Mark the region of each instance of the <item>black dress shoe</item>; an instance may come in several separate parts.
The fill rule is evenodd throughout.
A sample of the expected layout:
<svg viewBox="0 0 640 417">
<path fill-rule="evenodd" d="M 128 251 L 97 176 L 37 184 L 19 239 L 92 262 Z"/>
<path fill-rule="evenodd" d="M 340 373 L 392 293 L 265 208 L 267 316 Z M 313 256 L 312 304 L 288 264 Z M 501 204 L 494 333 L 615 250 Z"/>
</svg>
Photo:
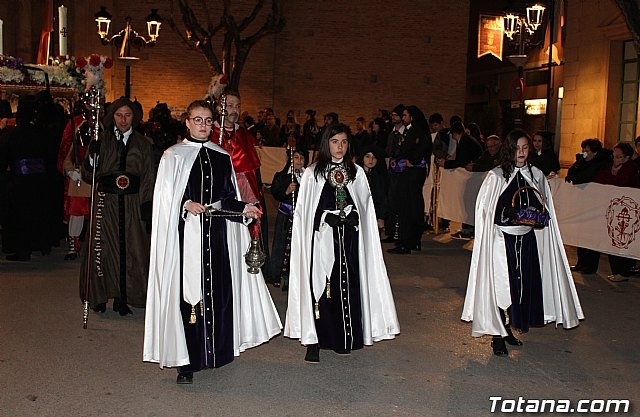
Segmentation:
<svg viewBox="0 0 640 417">
<path fill-rule="evenodd" d="M 597 269 L 583 269 L 581 270 L 582 274 L 584 274 L 588 275 L 595 274 L 597 271 Z"/>
<path fill-rule="evenodd" d="M 78 255 L 77 252 L 70 252 L 66 254 L 65 253 L 64 260 L 66 261 L 71 260 L 76 260 Z"/>
<path fill-rule="evenodd" d="M 193 384 L 193 374 L 192 372 L 180 373 L 179 371 L 176 381 L 177 384 Z"/>
<path fill-rule="evenodd" d="M 577 264 L 576 265 L 572 265 L 570 266 L 570 270 L 574 272 L 578 272 L 582 271 L 583 267 L 581 265 Z"/>
<path fill-rule="evenodd" d="M 351 352 L 351 350 L 349 349 L 334 349 L 334 352 L 341 355 L 349 355 Z"/>
<path fill-rule="evenodd" d="M 94 312 L 97 312 L 102 313 L 106 311 L 106 303 L 99 303 L 92 308 Z"/>
<path fill-rule="evenodd" d="M 402 246 L 400 246 L 390 249 L 387 250 L 387 253 L 394 254 L 411 254 L 411 250 Z"/>
<path fill-rule="evenodd" d="M 521 346 L 523 345 L 522 341 L 517 338 L 513 335 L 512 330 L 509 328 L 506 329 L 508 334 L 505 338 L 504 336 L 504 341 L 510 345 L 517 346 Z"/>
<path fill-rule="evenodd" d="M 398 240 L 391 236 L 381 240 L 381 242 L 386 243 L 393 243 L 397 241 Z"/>
<path fill-rule="evenodd" d="M 118 312 L 121 316 L 125 316 L 129 314 L 133 314 L 132 310 L 129 308 L 127 304 L 122 302 L 119 298 L 114 298 L 113 307 L 113 311 Z"/>
<path fill-rule="evenodd" d="M 281 287 L 281 283 L 279 282 L 274 282 L 272 283 L 273 287 L 277 288 Z"/>
<path fill-rule="evenodd" d="M 421 251 L 421 242 L 418 243 L 418 244 L 414 246 L 411 250 L 420 251 Z"/>
<path fill-rule="evenodd" d="M 493 336 L 493 338 L 491 344 L 493 350 L 493 354 L 497 356 L 504 356 L 508 355 L 508 351 L 506 347 L 505 340 L 503 337 L 497 336 Z"/>
<path fill-rule="evenodd" d="M 307 351 L 305 357 L 305 361 L 307 362 L 314 363 L 318 363 L 319 361 L 319 353 L 320 349 L 318 344 L 307 345 Z"/>
<path fill-rule="evenodd" d="M 25 262 L 30 261 L 30 255 L 16 254 L 12 254 L 14 255 L 7 255 L 5 259 L 11 261 L 16 261 Z"/>
</svg>

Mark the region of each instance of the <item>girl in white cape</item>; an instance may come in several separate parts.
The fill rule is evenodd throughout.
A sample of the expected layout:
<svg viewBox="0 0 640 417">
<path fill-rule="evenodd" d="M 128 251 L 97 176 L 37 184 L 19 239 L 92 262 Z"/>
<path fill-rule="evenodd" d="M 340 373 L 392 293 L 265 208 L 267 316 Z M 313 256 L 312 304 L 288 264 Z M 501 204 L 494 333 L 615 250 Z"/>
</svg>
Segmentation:
<svg viewBox="0 0 640 417">
<path fill-rule="evenodd" d="M 352 163 L 349 148 L 349 128 L 342 124 L 333 124 L 325 130 L 321 142 L 317 162 L 304 171 L 293 221 L 288 305 L 284 336 L 297 339 L 307 346 L 306 362 L 319 362 L 319 349 L 330 349 L 340 354 L 346 354 L 376 341 L 393 338 L 400 332 L 395 307 L 381 250 L 375 211 L 368 183 L 362 168 Z"/>
<path fill-rule="evenodd" d="M 472 336 L 493 335 L 492 346 L 494 355 L 508 355 L 506 343 L 519 346 L 523 343 L 513 335 L 512 328 L 525 333 L 531 327 L 542 326 L 553 321 L 565 328 L 573 328 L 584 318 L 562 242 L 548 183 L 543 172 L 527 163 L 528 152 L 532 146 L 530 136 L 519 128 L 508 134 L 501 150 L 500 165 L 488 172 L 477 196 L 475 212 L 475 240 L 462 319 L 466 321 L 472 321 Z M 550 215 L 547 226 L 539 228 L 514 223 L 515 212 L 526 207 L 535 207 L 540 213 L 544 210 Z"/>
</svg>

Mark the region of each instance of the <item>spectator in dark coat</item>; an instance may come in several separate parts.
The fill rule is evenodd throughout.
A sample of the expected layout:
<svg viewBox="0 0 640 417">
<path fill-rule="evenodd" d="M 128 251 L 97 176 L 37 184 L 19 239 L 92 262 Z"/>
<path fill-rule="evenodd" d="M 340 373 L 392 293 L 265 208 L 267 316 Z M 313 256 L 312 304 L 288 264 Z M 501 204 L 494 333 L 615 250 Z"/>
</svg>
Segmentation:
<svg viewBox="0 0 640 417">
<path fill-rule="evenodd" d="M 581 143 L 582 153 L 576 155 L 576 161 L 569 169 L 564 181 L 574 184 L 581 184 L 594 181 L 596 176 L 600 170 L 612 162 L 611 151 L 602 148 L 602 144 L 599 139 L 591 138 L 585 140 Z M 593 274 L 597 272 L 600 253 L 590 249 L 578 247 L 577 250 L 578 259 L 576 264 L 570 267 L 573 272 L 581 272 L 585 274 Z"/>
</svg>

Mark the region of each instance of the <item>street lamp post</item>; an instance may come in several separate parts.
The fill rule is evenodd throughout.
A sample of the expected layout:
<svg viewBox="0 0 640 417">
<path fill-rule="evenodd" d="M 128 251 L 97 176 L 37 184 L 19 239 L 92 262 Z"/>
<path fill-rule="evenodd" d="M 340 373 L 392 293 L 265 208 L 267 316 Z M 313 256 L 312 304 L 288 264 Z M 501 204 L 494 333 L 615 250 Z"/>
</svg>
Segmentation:
<svg viewBox="0 0 640 417">
<path fill-rule="evenodd" d="M 511 108 L 515 109 L 514 124 L 517 128 L 523 126 L 525 110 L 524 107 L 524 66 L 528 59 L 525 50 L 529 46 L 532 36 L 541 25 L 545 7 L 539 4 L 536 4 L 526 8 L 526 14 L 522 15 L 512 12 L 508 12 L 503 18 L 504 32 L 508 39 L 517 45 L 517 54 L 506 56 L 518 68 L 518 77 L 514 86 Z"/>
<path fill-rule="evenodd" d="M 100 10 L 94 15 L 98 28 L 97 32 L 103 45 L 112 45 L 120 48 L 119 57 L 125 64 L 125 97 L 130 98 L 131 94 L 130 65 L 134 62 L 140 59 L 131 55 L 131 46 L 139 49 L 144 46 L 154 46 L 158 37 L 162 19 L 157 13 L 158 9 L 151 9 L 151 13 L 146 17 L 148 34 L 150 39 L 148 40 L 143 36 L 138 34 L 131 26 L 131 16 L 125 17 L 125 28 L 116 34 L 110 37 L 108 35 L 112 15 L 106 10 L 106 6 L 101 6 Z"/>
</svg>

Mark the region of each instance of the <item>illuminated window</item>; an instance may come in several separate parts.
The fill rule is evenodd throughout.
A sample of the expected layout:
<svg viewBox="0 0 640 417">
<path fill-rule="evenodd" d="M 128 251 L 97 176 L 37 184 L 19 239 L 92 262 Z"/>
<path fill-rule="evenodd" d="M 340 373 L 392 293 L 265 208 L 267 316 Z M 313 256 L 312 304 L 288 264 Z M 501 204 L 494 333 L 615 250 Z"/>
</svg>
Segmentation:
<svg viewBox="0 0 640 417">
<path fill-rule="evenodd" d="M 622 84 L 618 137 L 619 142 L 633 142 L 636 136 L 636 132 L 638 117 L 639 77 L 639 57 L 635 47 L 632 41 L 625 41 L 623 47 Z"/>
</svg>

